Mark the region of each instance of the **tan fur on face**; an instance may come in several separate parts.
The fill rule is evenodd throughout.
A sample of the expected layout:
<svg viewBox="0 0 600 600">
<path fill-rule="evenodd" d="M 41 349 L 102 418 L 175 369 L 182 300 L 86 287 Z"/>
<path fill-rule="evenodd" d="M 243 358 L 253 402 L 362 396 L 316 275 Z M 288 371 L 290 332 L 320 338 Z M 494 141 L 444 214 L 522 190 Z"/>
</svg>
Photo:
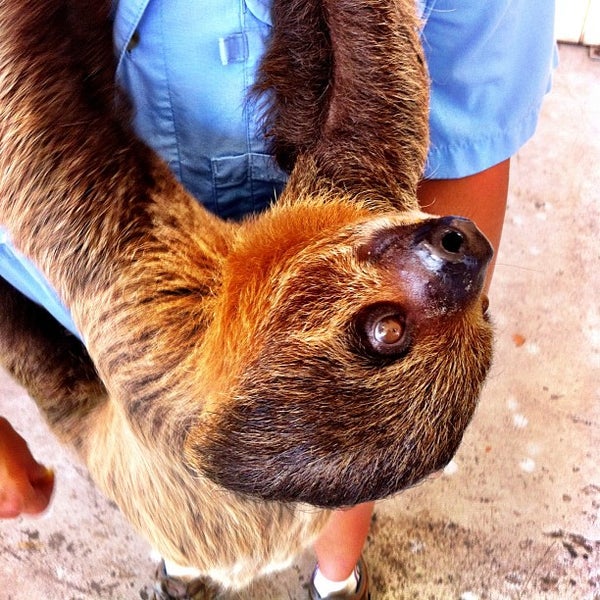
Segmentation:
<svg viewBox="0 0 600 600">
<path fill-rule="evenodd" d="M 280 162 L 292 172 L 280 202 L 269 212 L 239 224 L 226 223 L 205 211 L 175 180 L 165 165 L 129 131 L 124 103 L 114 99 L 108 5 L 54 0 L 0 0 L 0 223 L 56 289 L 86 341 L 84 346 L 43 311 L 0 279 L 0 358 L 37 401 L 57 434 L 78 449 L 98 484 L 167 559 L 197 569 L 223 584 L 237 588 L 291 558 L 315 539 L 331 509 L 393 494 L 444 465 L 454 453 L 473 412 L 490 360 L 491 332 L 481 307 L 479 271 L 455 299 L 449 286 L 418 259 L 419 238 L 430 221 L 417 210 L 416 187 L 425 160 L 427 133 L 427 86 L 412 0 L 275 0 L 273 41 L 261 68 L 255 93 L 272 99 L 264 124 Z M 369 347 L 366 323 L 388 305 L 399 311 L 409 334 L 401 353 L 382 356 Z"/>
<path fill-rule="evenodd" d="M 412 484 L 448 463 L 470 418 L 489 362 L 490 330 L 477 301 L 467 310 L 455 311 L 427 300 L 428 281 L 407 282 L 384 261 L 362 259 L 361 251 L 380 231 L 402 231 L 409 240 L 424 219 L 419 213 L 389 214 L 374 220 L 367 210 L 354 203 L 354 217 L 331 231 L 329 213 L 335 201 L 325 204 L 281 206 L 245 232 L 243 247 L 235 247 L 225 268 L 224 303 L 216 312 L 212 332 L 216 334 L 209 355 L 220 356 L 227 341 L 244 349 L 244 358 L 230 374 L 228 398 L 219 397 L 186 441 L 187 456 L 213 479 L 241 492 L 289 501 L 301 499 L 312 504 L 327 506 L 351 505 L 388 494 Z M 405 355 L 395 361 L 368 356 L 357 337 L 356 326 L 358 314 L 384 303 L 402 306 L 411 329 L 411 344 Z M 295 228 L 297 233 L 293 252 L 281 251 L 276 238 L 268 235 L 276 226 Z M 312 215 L 300 225 L 294 216 Z M 236 277 L 230 282 L 227 277 L 229 264 Z M 260 246 L 263 240 L 270 249 L 269 254 Z M 398 260 L 405 260 L 399 249 Z"/>
</svg>

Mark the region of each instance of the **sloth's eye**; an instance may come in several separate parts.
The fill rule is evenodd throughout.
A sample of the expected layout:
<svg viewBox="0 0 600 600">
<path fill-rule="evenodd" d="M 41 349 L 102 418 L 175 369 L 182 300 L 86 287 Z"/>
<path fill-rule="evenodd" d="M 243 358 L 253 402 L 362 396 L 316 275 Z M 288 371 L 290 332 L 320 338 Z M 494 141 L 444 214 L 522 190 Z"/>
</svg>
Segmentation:
<svg viewBox="0 0 600 600">
<path fill-rule="evenodd" d="M 400 306 L 390 303 L 381 303 L 363 308 L 356 318 L 354 327 L 363 348 L 370 354 L 378 356 L 396 357 L 406 352 L 410 343 L 405 314 Z"/>
<path fill-rule="evenodd" d="M 404 331 L 404 322 L 399 315 L 392 315 L 380 319 L 375 324 L 373 332 L 373 336 L 378 343 L 389 345 L 397 344 L 402 338 Z"/>
</svg>

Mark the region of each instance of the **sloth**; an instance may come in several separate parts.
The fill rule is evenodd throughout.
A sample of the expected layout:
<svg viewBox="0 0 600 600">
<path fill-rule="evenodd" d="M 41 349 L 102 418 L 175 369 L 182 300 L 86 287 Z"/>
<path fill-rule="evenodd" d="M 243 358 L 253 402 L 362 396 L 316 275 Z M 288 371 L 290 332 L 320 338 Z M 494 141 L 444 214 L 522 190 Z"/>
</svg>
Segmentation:
<svg viewBox="0 0 600 600">
<path fill-rule="evenodd" d="M 109 3 L 0 0 L 0 226 L 54 288 L 81 333 L 81 341 L 1 278 L 0 361 L 28 391 L 58 436 L 77 450 L 97 484 L 164 557 L 232 589 L 285 565 L 315 539 L 333 509 L 391 496 L 445 466 L 455 453 L 473 413 L 491 361 L 492 333 L 482 288 L 492 247 L 471 221 L 458 217 L 431 217 L 419 211 L 415 195 L 427 151 L 427 78 L 412 0 L 274 0 L 272 38 L 251 96 L 265 105 L 265 129 L 275 157 L 290 174 L 284 192 L 268 211 L 238 223 L 222 220 L 205 210 L 176 180 L 164 163 L 131 132 L 126 102 L 114 88 Z"/>
</svg>

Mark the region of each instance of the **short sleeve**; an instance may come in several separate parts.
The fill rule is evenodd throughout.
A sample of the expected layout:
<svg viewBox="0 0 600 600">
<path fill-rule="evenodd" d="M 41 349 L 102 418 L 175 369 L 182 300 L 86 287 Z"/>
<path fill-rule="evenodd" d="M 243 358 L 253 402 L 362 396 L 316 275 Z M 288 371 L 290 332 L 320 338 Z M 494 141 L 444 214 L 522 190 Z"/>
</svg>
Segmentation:
<svg viewBox="0 0 600 600">
<path fill-rule="evenodd" d="M 554 39 L 554 1 L 548 0 L 428 0 L 420 8 L 425 20 L 422 36 L 431 82 L 430 127 L 430 149 L 425 172 L 427 178 L 457 178 L 477 173 L 512 156 L 534 134 L 543 98 L 550 88 L 552 70 L 556 63 L 556 45 Z"/>
<path fill-rule="evenodd" d="M 12 245 L 8 232 L 0 226 L 0 276 L 27 297 L 45 308 L 66 328 L 76 336 L 82 338 L 71 318 L 70 314 L 55 292 L 33 263 L 29 260 Z"/>
</svg>

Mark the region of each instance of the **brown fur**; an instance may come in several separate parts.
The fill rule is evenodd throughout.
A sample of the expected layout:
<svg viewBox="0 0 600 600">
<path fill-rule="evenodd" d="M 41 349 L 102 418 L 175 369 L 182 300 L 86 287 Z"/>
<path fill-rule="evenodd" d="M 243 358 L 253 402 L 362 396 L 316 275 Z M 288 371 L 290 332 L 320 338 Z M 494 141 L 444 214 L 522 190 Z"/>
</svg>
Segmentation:
<svg viewBox="0 0 600 600">
<path fill-rule="evenodd" d="M 411 0 L 276 0 L 274 40 L 263 65 L 255 93 L 272 98 L 265 122 L 280 161 L 291 170 L 290 182 L 275 208 L 241 224 L 226 223 L 208 213 L 180 187 L 166 167 L 123 123 L 124 106 L 114 102 L 106 6 L 56 0 L 32 1 L 0 0 L 0 223 L 9 230 L 16 246 L 34 261 L 62 297 L 85 340 L 85 346 L 0 279 L 0 355 L 4 365 L 29 389 L 59 436 L 79 449 L 96 481 L 143 534 L 170 560 L 194 567 L 225 585 L 239 586 L 289 560 L 318 534 L 332 508 L 390 495 L 414 483 L 450 460 L 472 415 L 490 359 L 491 333 L 480 304 L 481 275 L 449 287 L 417 257 L 430 220 L 417 211 L 415 191 L 427 148 L 427 85 Z M 388 304 L 405 315 L 411 338 L 402 352 L 388 356 L 372 352 L 364 338 L 365 322 Z"/>
</svg>

